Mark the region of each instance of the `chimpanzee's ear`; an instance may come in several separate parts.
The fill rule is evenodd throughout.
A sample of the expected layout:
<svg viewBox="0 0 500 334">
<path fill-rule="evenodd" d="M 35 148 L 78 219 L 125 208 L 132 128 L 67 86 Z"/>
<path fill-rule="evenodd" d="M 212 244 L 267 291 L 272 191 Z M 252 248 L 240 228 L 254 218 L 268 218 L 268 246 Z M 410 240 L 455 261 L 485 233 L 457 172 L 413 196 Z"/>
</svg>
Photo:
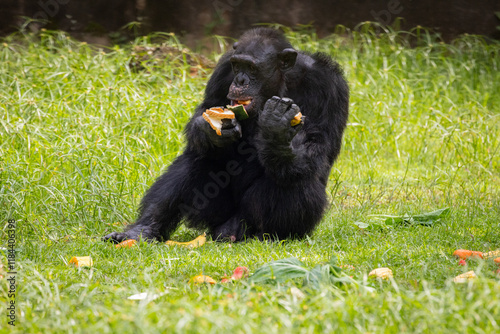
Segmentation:
<svg viewBox="0 0 500 334">
<path fill-rule="evenodd" d="M 297 56 L 297 51 L 291 48 L 286 48 L 278 54 L 278 56 L 279 66 L 282 71 L 286 71 L 292 68 L 295 64 Z"/>
</svg>

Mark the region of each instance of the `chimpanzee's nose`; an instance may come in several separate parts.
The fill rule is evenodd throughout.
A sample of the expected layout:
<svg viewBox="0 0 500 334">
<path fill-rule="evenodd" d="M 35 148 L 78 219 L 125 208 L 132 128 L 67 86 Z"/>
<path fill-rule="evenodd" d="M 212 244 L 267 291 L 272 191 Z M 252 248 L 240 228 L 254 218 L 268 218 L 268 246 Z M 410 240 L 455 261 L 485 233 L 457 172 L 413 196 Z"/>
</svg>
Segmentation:
<svg viewBox="0 0 500 334">
<path fill-rule="evenodd" d="M 238 73 L 235 78 L 234 80 L 236 85 L 239 86 L 246 86 L 249 84 L 249 80 L 248 76 L 243 73 Z"/>
</svg>

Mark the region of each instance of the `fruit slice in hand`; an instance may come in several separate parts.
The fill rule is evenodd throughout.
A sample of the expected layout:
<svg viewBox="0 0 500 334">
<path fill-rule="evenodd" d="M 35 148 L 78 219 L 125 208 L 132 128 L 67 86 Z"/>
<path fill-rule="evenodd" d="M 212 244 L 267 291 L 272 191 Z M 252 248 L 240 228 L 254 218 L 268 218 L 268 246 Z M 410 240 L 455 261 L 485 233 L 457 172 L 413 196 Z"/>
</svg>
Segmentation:
<svg viewBox="0 0 500 334">
<path fill-rule="evenodd" d="M 248 118 L 249 117 L 244 107 L 244 105 L 240 104 L 236 105 L 227 105 L 227 109 L 228 109 L 234 113 L 237 120 L 243 120 Z"/>
<path fill-rule="evenodd" d="M 214 131 L 216 131 L 217 135 L 221 136 L 222 120 L 225 119 L 234 119 L 235 115 L 232 111 L 218 107 L 213 107 L 205 110 L 207 111 L 202 114 L 203 119 L 208 122 Z"/>
<path fill-rule="evenodd" d="M 300 111 L 299 113 L 295 115 L 293 119 L 291 121 L 291 125 L 292 127 L 297 125 L 301 123 L 302 121 L 302 115 Z"/>
<path fill-rule="evenodd" d="M 207 108 L 205 113 L 209 115 L 210 117 L 222 119 L 231 119 L 235 118 L 235 114 L 231 110 L 225 109 L 221 107 L 213 107 L 209 109 L 208 110 Z"/>
</svg>

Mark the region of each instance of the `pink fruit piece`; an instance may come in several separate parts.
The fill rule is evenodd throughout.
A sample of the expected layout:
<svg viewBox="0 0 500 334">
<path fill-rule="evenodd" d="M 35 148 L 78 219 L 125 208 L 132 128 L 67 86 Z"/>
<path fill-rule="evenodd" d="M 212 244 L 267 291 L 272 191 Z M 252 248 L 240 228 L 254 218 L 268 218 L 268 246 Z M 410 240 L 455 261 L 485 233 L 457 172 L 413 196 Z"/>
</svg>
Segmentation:
<svg viewBox="0 0 500 334">
<path fill-rule="evenodd" d="M 235 268 L 231 277 L 231 279 L 236 280 L 238 280 L 249 276 L 249 270 L 245 267 L 238 267 L 236 268 Z"/>
<path fill-rule="evenodd" d="M 465 260 L 463 259 L 462 258 L 459 262 L 459 265 L 464 266 L 467 264 Z"/>
</svg>

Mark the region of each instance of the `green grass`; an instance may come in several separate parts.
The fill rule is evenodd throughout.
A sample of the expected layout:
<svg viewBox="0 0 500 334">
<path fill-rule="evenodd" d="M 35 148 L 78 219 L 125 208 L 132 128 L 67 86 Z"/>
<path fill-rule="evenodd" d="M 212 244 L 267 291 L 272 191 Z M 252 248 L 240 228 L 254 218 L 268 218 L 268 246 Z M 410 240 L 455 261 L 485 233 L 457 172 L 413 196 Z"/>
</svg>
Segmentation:
<svg viewBox="0 0 500 334">
<path fill-rule="evenodd" d="M 313 32 L 286 30 L 295 48 L 328 52 L 344 67 L 351 88 L 350 119 L 342 152 L 331 173 L 329 187 L 331 206 L 317 230 L 308 240 L 265 244 L 254 240 L 239 244 L 209 243 L 195 250 L 173 249 L 160 244 L 142 244 L 137 248 L 120 250 L 99 241 L 101 236 L 134 220 L 140 197 L 159 174 L 181 153 L 185 143 L 182 130 L 200 99 L 211 70 L 203 70 L 190 77 L 190 66 L 180 60 L 138 72 L 129 71 L 130 47 L 116 47 L 106 52 L 70 39 L 65 34 L 44 31 L 38 36 L 10 36 L 0 46 L 0 247 L 7 244 L 7 218 L 17 220 L 17 326 L 7 326 L 5 314 L 9 298 L 4 280 L 0 292 L 1 333 L 149 333 L 172 332 L 239 333 L 329 332 L 396 333 L 491 333 L 500 331 L 500 282 L 490 261 L 472 260 L 463 268 L 451 255 L 458 248 L 486 251 L 500 248 L 500 44 L 469 35 L 445 45 L 422 28 L 407 32 L 388 32 L 377 36 L 367 24 L 358 29 L 319 40 Z M 190 277 L 202 272 L 218 280 L 238 266 L 247 266 L 252 272 L 269 261 L 295 256 L 311 268 L 328 260 L 335 255 L 340 263 L 356 267 L 345 271 L 360 283 L 376 288 L 374 293 L 357 287 L 341 288 L 325 286 L 320 291 L 302 287 L 300 281 L 250 285 L 248 281 L 200 288 L 186 284 Z M 411 226 L 364 231 L 354 224 L 369 221 L 369 214 L 414 214 L 446 207 L 451 208 L 450 216 L 431 227 Z M 395 279 L 386 283 L 366 279 L 367 273 L 377 267 L 391 267 Z M 92 255 L 94 268 L 78 269 L 65 265 L 71 257 Z M 475 270 L 479 277 L 473 284 L 455 285 L 451 278 L 467 270 Z M 151 302 L 127 300 L 131 294 L 169 292 Z M 184 241 L 197 237 L 198 232 L 181 227 L 171 238 Z M 166 35 L 163 42 L 177 45 L 175 37 Z M 149 44 L 149 38 L 142 38 L 136 44 Z M 6 263 L 6 250 L 1 250 L 1 260 Z"/>
</svg>

